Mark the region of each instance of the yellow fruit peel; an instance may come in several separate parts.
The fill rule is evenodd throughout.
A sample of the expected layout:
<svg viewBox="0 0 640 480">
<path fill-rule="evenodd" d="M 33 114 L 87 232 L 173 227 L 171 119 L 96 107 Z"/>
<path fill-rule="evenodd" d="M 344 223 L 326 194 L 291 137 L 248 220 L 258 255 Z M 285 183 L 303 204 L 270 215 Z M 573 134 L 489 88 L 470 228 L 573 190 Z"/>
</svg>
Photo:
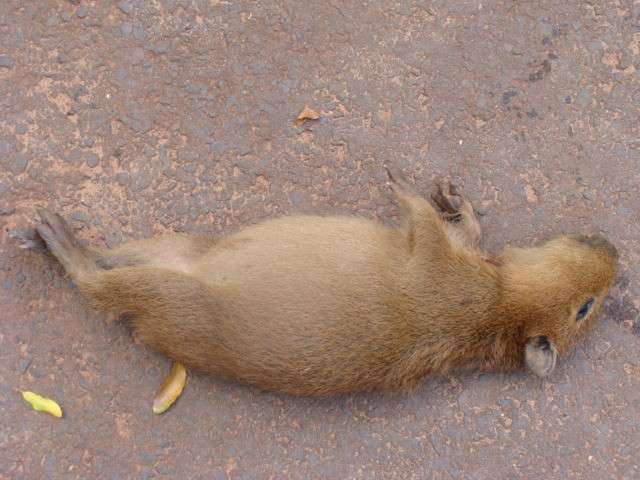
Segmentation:
<svg viewBox="0 0 640 480">
<path fill-rule="evenodd" d="M 30 391 L 22 391 L 21 393 L 24 400 L 31 405 L 34 410 L 48 413 L 54 417 L 61 418 L 63 414 L 61 407 L 55 401 L 45 397 L 43 397 Z"/>
<path fill-rule="evenodd" d="M 169 409 L 181 394 L 186 383 L 187 373 L 185 368 L 181 363 L 175 362 L 172 367 L 170 372 L 164 381 L 154 399 L 152 409 L 155 414 L 160 414 Z"/>
</svg>

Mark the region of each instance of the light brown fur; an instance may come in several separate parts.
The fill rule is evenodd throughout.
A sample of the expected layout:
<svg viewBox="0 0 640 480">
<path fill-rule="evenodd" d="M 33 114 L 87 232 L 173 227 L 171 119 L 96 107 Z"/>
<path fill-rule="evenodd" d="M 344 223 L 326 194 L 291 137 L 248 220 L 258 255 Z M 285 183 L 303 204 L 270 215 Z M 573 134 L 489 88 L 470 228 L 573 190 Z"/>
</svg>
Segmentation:
<svg viewBox="0 0 640 480">
<path fill-rule="evenodd" d="M 564 353 L 591 324 L 614 278 L 618 258 L 614 248 L 603 239 L 562 236 L 532 249 L 510 249 L 494 259 L 477 249 L 481 230 L 470 203 L 451 187 L 441 187 L 434 199 L 442 214 L 414 192 L 399 172 L 390 173 L 395 191 L 405 214 L 406 224 L 398 229 L 360 218 L 299 216 L 269 220 L 219 240 L 179 235 L 125 243 L 111 250 L 79 247 L 62 218 L 41 209 L 37 235 L 15 234 L 30 248 L 42 240 L 63 265 L 83 293 L 96 307 L 127 314 L 141 338 L 155 349 L 195 369 L 266 389 L 302 395 L 323 395 L 375 388 L 396 388 L 416 385 L 425 375 L 461 368 L 513 369 L 528 365 L 536 374 L 547 375 L 554 367 L 557 353 Z M 576 312 L 588 297 L 595 297 L 595 306 L 583 321 L 575 321 Z"/>
</svg>

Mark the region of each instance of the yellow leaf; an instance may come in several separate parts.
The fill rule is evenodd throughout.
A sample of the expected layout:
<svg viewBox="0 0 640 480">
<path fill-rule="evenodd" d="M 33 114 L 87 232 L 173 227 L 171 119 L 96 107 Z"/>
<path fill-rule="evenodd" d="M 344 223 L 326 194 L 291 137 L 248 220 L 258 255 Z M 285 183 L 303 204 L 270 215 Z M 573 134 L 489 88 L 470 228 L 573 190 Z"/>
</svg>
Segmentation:
<svg viewBox="0 0 640 480">
<path fill-rule="evenodd" d="M 21 393 L 24 400 L 29 403 L 34 410 L 38 411 L 42 411 L 47 413 L 58 418 L 62 417 L 63 413 L 61 408 L 55 401 L 48 398 L 43 397 L 39 395 L 29 391 L 22 391 Z"/>
<path fill-rule="evenodd" d="M 154 399 L 152 409 L 154 413 L 161 414 L 171 407 L 171 406 L 181 394 L 185 385 L 187 376 L 186 369 L 182 364 L 175 362 L 169 374 L 165 379 Z"/>
</svg>

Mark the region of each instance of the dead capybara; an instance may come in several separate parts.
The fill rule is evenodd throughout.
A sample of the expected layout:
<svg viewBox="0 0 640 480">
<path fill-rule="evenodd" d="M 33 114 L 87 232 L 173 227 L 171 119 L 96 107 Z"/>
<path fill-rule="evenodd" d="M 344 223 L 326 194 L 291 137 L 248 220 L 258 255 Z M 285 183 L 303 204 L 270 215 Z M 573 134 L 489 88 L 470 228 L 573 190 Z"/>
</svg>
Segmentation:
<svg viewBox="0 0 640 480">
<path fill-rule="evenodd" d="M 436 208 L 417 194 L 398 170 L 389 171 L 392 186 L 404 212 L 404 226 L 390 227 L 362 218 L 342 216 L 296 216 L 273 219 L 243 229 L 233 235 L 221 239 L 178 235 L 128 242 L 111 249 L 81 247 L 60 215 L 38 208 L 40 221 L 33 231 L 13 232 L 25 248 L 47 249 L 58 259 L 87 299 L 97 307 L 127 315 L 138 334 L 149 346 L 192 368 L 266 389 L 301 395 L 324 395 L 376 388 L 390 389 L 415 385 L 426 375 L 460 369 L 510 370 L 526 366 L 540 377 L 551 374 L 558 358 L 591 326 L 617 271 L 617 252 L 609 242 L 598 236 L 561 235 L 533 248 L 510 248 L 493 257 L 478 249 L 481 232 L 472 204 L 449 184 L 441 185 L 433 198 Z"/>
</svg>

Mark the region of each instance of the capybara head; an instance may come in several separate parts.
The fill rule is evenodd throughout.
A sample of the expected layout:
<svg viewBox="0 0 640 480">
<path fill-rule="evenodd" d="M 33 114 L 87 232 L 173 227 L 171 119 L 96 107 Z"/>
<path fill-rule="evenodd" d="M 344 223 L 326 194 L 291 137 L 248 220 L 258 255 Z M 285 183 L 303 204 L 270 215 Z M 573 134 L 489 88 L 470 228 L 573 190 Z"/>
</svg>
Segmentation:
<svg viewBox="0 0 640 480">
<path fill-rule="evenodd" d="M 505 279 L 505 303 L 508 314 L 514 316 L 513 320 L 521 325 L 524 362 L 536 375 L 543 377 L 549 375 L 555 367 L 558 355 L 565 353 L 582 335 L 592 327 L 617 271 L 618 255 L 616 248 L 602 236 L 563 235 L 552 239 L 538 246 L 524 249 L 508 249 L 503 256 Z"/>
</svg>

